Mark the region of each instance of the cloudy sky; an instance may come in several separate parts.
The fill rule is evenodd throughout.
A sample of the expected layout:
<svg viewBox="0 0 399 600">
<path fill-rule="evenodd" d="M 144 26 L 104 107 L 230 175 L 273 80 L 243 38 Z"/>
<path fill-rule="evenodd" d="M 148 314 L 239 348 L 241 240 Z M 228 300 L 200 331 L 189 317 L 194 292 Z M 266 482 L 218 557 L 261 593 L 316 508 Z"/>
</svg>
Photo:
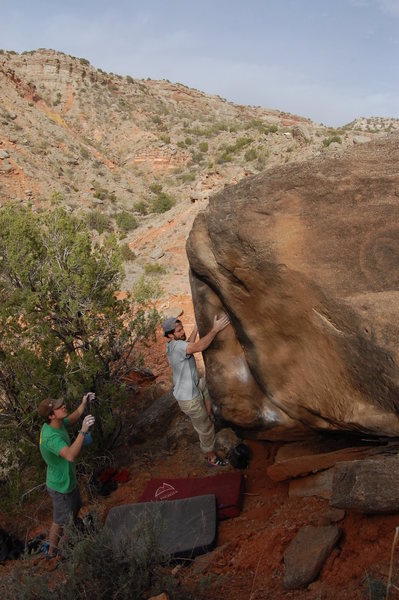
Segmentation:
<svg viewBox="0 0 399 600">
<path fill-rule="evenodd" d="M 399 0 L 200 0 L 106 0 L 0 0 L 0 48 L 21 52 L 38 48 L 52 48 L 74 56 L 87 58 L 97 68 L 138 78 L 167 79 L 216 94 L 238 103 L 264 106 L 302 115 L 327 125 L 342 125 L 360 116 L 399 116 Z"/>
</svg>

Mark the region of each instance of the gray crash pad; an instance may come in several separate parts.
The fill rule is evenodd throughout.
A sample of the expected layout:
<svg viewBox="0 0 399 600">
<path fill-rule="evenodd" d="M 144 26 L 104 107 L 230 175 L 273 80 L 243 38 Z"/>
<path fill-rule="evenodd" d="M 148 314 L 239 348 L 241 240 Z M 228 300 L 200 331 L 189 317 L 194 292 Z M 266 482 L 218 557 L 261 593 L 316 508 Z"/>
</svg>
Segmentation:
<svg viewBox="0 0 399 600">
<path fill-rule="evenodd" d="M 214 547 L 216 535 L 217 519 L 215 495 L 204 495 L 190 498 L 164 502 L 131 504 L 115 507 L 110 510 L 105 522 L 105 527 L 109 529 L 113 543 L 118 548 L 127 540 L 133 540 L 139 550 L 145 551 L 145 546 L 149 531 L 163 553 L 173 558 L 191 558 L 209 551 Z"/>
</svg>

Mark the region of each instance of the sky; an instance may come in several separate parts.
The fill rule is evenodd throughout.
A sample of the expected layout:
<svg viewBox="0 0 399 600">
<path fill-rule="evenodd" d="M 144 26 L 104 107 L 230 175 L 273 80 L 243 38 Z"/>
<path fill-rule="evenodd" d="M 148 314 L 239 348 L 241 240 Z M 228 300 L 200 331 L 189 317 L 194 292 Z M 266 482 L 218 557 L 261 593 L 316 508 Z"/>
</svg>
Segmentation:
<svg viewBox="0 0 399 600">
<path fill-rule="evenodd" d="M 277 109 L 306 117 L 329 126 L 343 125 L 358 117 L 382 116 L 399 118 L 399 0 L 141 0 L 0 0 L 0 48 L 20 52 L 42 48 L 49 48 L 89 60 L 94 67 L 118 74 L 136 78 L 169 79 L 237 103 Z"/>
</svg>

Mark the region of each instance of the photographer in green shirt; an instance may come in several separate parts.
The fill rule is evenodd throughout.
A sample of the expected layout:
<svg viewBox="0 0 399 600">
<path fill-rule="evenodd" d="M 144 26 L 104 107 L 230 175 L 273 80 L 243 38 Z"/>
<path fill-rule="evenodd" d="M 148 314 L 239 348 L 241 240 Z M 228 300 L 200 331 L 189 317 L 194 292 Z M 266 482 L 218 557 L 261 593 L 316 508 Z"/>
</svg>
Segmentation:
<svg viewBox="0 0 399 600">
<path fill-rule="evenodd" d="M 78 456 L 83 446 L 85 437 L 95 420 L 92 415 L 88 415 L 84 418 L 81 429 L 72 444 L 67 429 L 78 421 L 85 411 L 87 402 L 96 396 L 92 393 L 88 393 L 83 396 L 81 404 L 74 412 L 68 415 L 63 399 L 54 399 L 48 398 L 41 401 L 38 407 L 38 412 L 46 421 L 41 429 L 40 440 L 40 451 L 47 466 L 46 487 L 52 499 L 53 509 L 53 521 L 49 534 L 49 557 L 56 556 L 59 541 L 62 535 L 63 527 L 68 524 L 71 519 L 75 520 L 81 507 L 81 503 L 76 476 L 75 460 Z"/>
</svg>

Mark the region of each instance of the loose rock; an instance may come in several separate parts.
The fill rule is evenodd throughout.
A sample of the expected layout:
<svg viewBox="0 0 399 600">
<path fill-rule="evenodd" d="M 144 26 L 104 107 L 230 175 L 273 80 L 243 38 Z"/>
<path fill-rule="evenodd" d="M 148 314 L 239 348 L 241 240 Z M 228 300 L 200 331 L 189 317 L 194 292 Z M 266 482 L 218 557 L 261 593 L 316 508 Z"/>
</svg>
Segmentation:
<svg viewBox="0 0 399 600">
<path fill-rule="evenodd" d="M 150 255 L 150 258 L 154 260 L 157 260 L 163 257 L 164 255 L 164 250 L 160 248 L 155 248 Z"/>
<path fill-rule="evenodd" d="M 294 127 L 293 126 L 292 134 L 294 138 L 301 142 L 308 142 L 311 140 L 311 136 L 307 127 L 302 125 L 298 125 Z"/>
<path fill-rule="evenodd" d="M 354 144 L 361 144 L 368 143 L 371 141 L 370 137 L 367 136 L 357 135 L 358 136 L 354 136 L 353 141 Z"/>
<path fill-rule="evenodd" d="M 289 489 L 289 496 L 300 497 L 318 496 L 326 499 L 330 499 L 332 494 L 333 469 L 329 469 L 319 473 L 296 479 L 290 482 Z"/>
<path fill-rule="evenodd" d="M 292 542 L 284 553 L 285 573 L 283 580 L 283 589 L 297 589 L 305 587 L 317 577 L 325 561 L 340 538 L 341 532 L 339 528 L 333 525 L 325 527 L 320 527 L 306 526 L 301 528 Z"/>
<path fill-rule="evenodd" d="M 5 160 L 0 165 L 0 172 L 5 173 L 11 173 L 14 169 L 14 168 L 9 162 Z"/>
<path fill-rule="evenodd" d="M 168 426 L 178 412 L 178 405 L 173 395 L 172 390 L 162 396 L 152 403 L 150 407 L 143 412 L 134 424 L 130 432 L 129 438 L 131 442 L 146 440 L 153 436 L 162 435 L 168 430 Z"/>
<path fill-rule="evenodd" d="M 359 461 L 342 463 L 334 467 L 334 473 L 332 495 L 330 503 L 332 507 L 357 510 L 364 513 L 387 513 L 399 511 L 399 457 L 381 457 Z"/>
</svg>

